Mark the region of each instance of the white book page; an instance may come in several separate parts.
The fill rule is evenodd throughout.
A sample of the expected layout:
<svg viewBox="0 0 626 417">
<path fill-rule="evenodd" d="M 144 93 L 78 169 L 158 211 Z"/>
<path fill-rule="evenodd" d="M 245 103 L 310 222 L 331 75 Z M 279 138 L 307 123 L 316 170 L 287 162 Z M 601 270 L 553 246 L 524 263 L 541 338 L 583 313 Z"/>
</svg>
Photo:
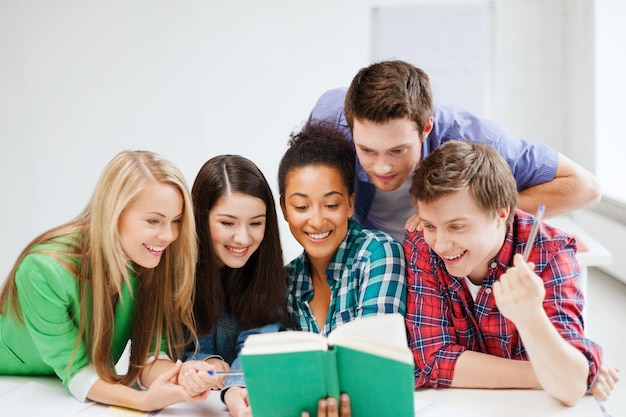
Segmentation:
<svg viewBox="0 0 626 417">
<path fill-rule="evenodd" d="M 319 334 L 311 332 L 295 331 L 284 331 L 272 333 L 254 334 L 247 337 L 241 352 L 246 355 L 296 352 L 318 350 L 327 350 L 328 346 L 326 338 Z"/>
<path fill-rule="evenodd" d="M 388 358 L 393 360 L 410 364 L 414 364 L 412 353 L 408 347 L 390 344 L 372 343 L 370 339 L 359 337 L 355 337 L 348 339 L 343 339 L 334 346 L 340 346 L 372 354 L 378 356 Z"/>
<path fill-rule="evenodd" d="M 342 325 L 333 330 L 328 337 L 329 344 L 334 345 L 342 345 L 344 340 L 352 338 L 357 338 L 364 339 L 384 345 L 392 345 L 404 348 L 408 348 L 408 344 L 404 317 L 397 312 L 392 314 L 383 314 L 358 318 Z"/>
</svg>

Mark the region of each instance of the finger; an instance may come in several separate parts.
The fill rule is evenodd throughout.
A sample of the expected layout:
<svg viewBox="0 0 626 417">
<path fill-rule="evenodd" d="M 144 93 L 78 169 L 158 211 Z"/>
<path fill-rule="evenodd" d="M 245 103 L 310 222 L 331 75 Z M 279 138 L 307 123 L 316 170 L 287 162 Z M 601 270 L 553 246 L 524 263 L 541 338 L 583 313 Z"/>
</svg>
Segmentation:
<svg viewBox="0 0 626 417">
<path fill-rule="evenodd" d="M 177 360 L 172 368 L 161 375 L 158 377 L 168 382 L 176 383 L 176 381 L 182 368 L 182 361 L 178 360 Z"/>
<path fill-rule="evenodd" d="M 608 395 L 605 390 L 604 387 L 604 385 L 602 385 L 598 387 L 597 388 L 594 392 L 594 398 L 599 401 L 603 402 L 607 400 L 608 399 Z"/>
<path fill-rule="evenodd" d="M 347 394 L 343 393 L 340 397 L 340 417 L 351 417 L 351 408 L 349 396 Z"/>
<path fill-rule="evenodd" d="M 510 294 L 514 291 L 515 285 L 513 281 L 515 281 L 517 272 L 515 267 L 511 268 L 497 279 L 494 283 L 499 283 L 500 296 L 505 296 Z"/>
<path fill-rule="evenodd" d="M 327 417 L 338 417 L 338 405 L 336 399 L 330 396 L 327 400 Z"/>
<path fill-rule="evenodd" d="M 513 265 L 517 268 L 519 268 L 519 272 L 522 276 L 530 276 L 534 275 L 535 267 L 535 263 L 531 261 L 524 261 L 522 254 L 516 254 L 513 259 Z"/>
<path fill-rule="evenodd" d="M 317 415 L 320 416 L 326 416 L 327 414 L 327 400 L 325 399 L 320 399 L 318 402 L 318 408 Z"/>
</svg>

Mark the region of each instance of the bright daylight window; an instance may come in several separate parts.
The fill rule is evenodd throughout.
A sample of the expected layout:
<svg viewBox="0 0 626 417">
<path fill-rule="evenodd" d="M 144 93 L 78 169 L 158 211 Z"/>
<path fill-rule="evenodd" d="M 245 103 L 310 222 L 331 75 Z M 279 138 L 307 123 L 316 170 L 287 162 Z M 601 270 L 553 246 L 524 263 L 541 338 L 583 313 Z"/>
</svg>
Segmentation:
<svg viewBox="0 0 626 417">
<path fill-rule="evenodd" d="M 610 201 L 626 208 L 626 77 L 626 53 L 623 48 L 626 41 L 626 32 L 624 32 L 624 22 L 626 18 L 626 3 L 622 0 L 596 0 L 595 44 L 596 56 L 595 64 L 596 100 L 595 124 L 596 128 L 596 175 L 602 186 L 604 195 Z"/>
</svg>

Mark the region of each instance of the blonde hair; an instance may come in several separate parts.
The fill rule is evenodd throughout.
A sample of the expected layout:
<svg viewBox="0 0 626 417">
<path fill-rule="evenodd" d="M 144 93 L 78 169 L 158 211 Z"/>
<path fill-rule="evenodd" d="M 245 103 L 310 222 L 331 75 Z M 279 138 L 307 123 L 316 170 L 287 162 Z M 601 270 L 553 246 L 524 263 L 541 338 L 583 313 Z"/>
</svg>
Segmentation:
<svg viewBox="0 0 626 417">
<path fill-rule="evenodd" d="M 191 302 L 193 298 L 197 243 L 192 203 L 188 188 L 181 172 L 170 162 L 155 153 L 147 151 L 123 151 L 113 158 L 102 172 L 90 201 L 76 218 L 37 237 L 23 250 L 13 267 L 0 294 L 0 306 L 5 314 L 9 309 L 20 318 L 15 273 L 20 263 L 30 253 L 44 253 L 54 258 L 78 279 L 80 288 L 80 314 L 79 333 L 75 353 L 80 341 L 84 342 L 96 372 L 106 382 L 119 382 L 129 385 L 136 381 L 150 353 L 158 353 L 164 339 L 170 357 L 179 358 L 186 343 L 195 336 Z M 122 287 L 129 284 L 129 264 L 121 246 L 118 229 L 118 220 L 123 211 L 153 182 L 171 185 L 178 190 L 183 200 L 183 210 L 178 238 L 167 247 L 157 267 L 150 269 L 134 266 L 139 283 L 137 293 L 133 295 L 137 306 L 133 323 L 130 365 L 126 375 L 116 375 L 111 355 L 114 306 L 120 296 Z M 66 237 L 53 249 L 35 246 L 61 236 Z M 90 323 L 85 321 L 89 310 L 92 314 Z M 189 333 L 187 340 L 184 335 L 185 327 Z"/>
</svg>

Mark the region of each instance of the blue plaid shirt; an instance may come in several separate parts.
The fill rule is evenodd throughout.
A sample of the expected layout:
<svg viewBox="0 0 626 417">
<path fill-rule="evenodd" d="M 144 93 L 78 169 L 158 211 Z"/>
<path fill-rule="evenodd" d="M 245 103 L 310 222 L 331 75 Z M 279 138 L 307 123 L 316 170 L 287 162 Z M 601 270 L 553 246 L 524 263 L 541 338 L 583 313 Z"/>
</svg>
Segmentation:
<svg viewBox="0 0 626 417">
<path fill-rule="evenodd" d="M 326 271 L 327 279 L 331 289 L 331 299 L 325 326 L 320 330 L 308 303 L 313 299 L 313 287 L 308 258 L 304 252 L 286 266 L 288 285 L 288 309 L 294 320 L 296 330 L 310 331 L 326 335 L 339 325 L 363 316 L 397 312 L 404 315 L 406 308 L 406 264 L 402 244 L 390 235 L 380 231 L 364 229 L 355 221 L 350 220 L 347 235 L 337 250 Z"/>
</svg>

